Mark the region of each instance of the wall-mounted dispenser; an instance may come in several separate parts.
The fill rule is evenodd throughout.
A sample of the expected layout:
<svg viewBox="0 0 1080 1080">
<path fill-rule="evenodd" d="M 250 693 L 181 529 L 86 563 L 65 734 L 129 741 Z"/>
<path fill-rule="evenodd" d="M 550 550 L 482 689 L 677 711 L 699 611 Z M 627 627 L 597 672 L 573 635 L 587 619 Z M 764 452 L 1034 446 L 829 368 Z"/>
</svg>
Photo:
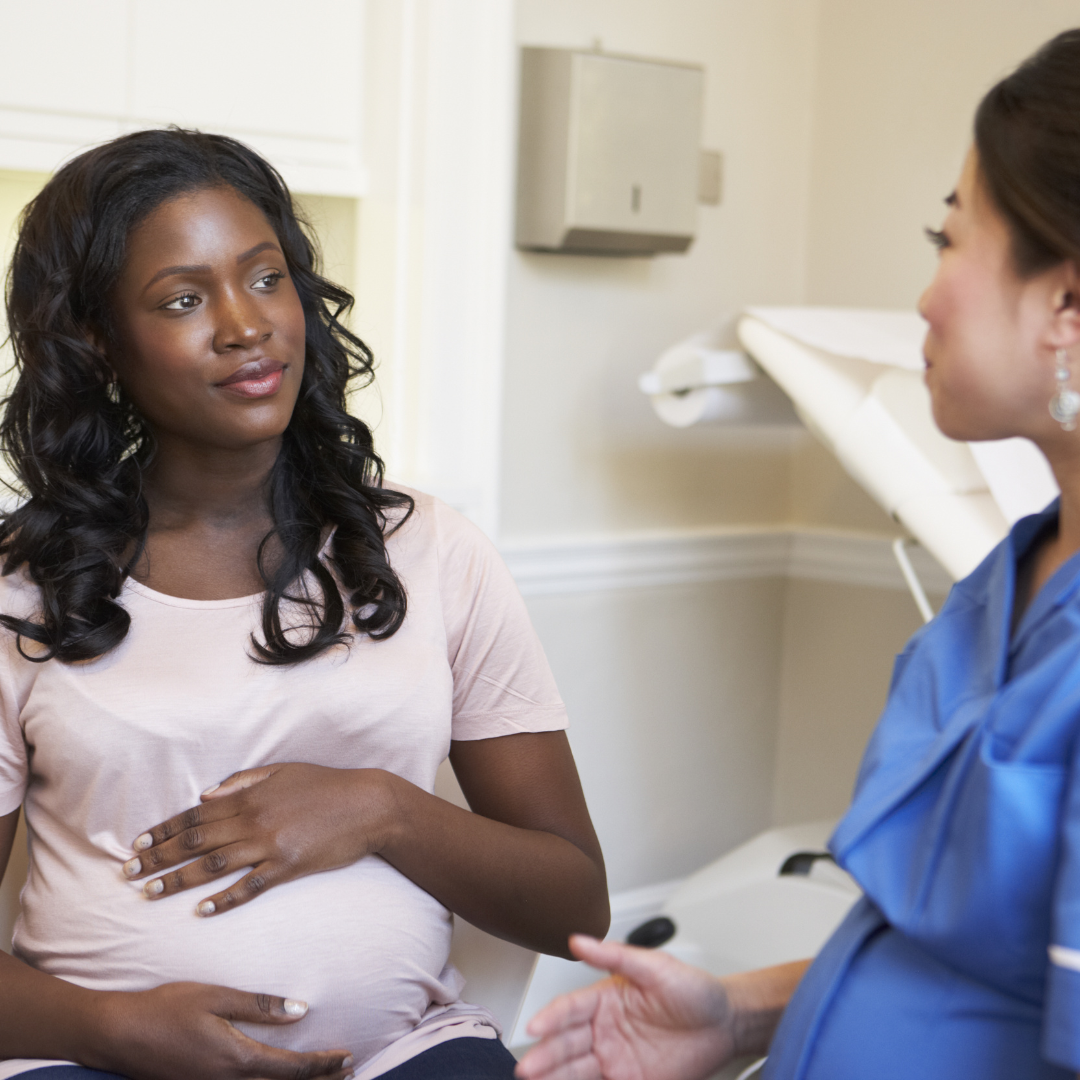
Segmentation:
<svg viewBox="0 0 1080 1080">
<path fill-rule="evenodd" d="M 704 76 L 699 66 L 641 60 L 597 52 L 527 47 L 522 52 L 516 243 L 524 249 L 582 254 L 639 255 L 686 251 L 695 236 L 699 188 L 699 152 Z"/>
</svg>

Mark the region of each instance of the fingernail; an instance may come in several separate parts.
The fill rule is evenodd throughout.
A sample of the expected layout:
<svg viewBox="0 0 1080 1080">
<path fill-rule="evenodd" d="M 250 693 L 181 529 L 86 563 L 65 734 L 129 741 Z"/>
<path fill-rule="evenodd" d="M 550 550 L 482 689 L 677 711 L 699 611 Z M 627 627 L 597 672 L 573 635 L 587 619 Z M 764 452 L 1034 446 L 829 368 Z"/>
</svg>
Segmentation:
<svg viewBox="0 0 1080 1080">
<path fill-rule="evenodd" d="M 137 851 L 142 851 L 152 846 L 153 842 L 153 839 L 150 833 L 145 833 L 137 837 L 133 844 L 133 849 Z"/>
<path fill-rule="evenodd" d="M 144 885 L 143 890 L 144 894 L 148 897 L 159 895 L 164 891 L 164 882 L 161 878 L 149 881 Z"/>
<path fill-rule="evenodd" d="M 204 900 L 197 905 L 197 913 L 201 916 L 209 916 L 216 912 L 216 904 L 211 900 Z"/>
<path fill-rule="evenodd" d="M 202 792 L 202 796 L 207 796 L 211 794 L 221 786 L 221 782 L 214 784 L 206 789 Z"/>
<path fill-rule="evenodd" d="M 342 1062 L 340 1067 L 344 1069 L 351 1068 L 354 1062 L 353 1056 L 349 1055 Z"/>
<path fill-rule="evenodd" d="M 137 876 L 141 871 L 141 861 L 137 857 L 130 860 L 123 865 L 123 872 L 126 877 L 131 878 Z"/>
<path fill-rule="evenodd" d="M 295 1016 L 303 1016 L 308 1010 L 308 1004 L 302 1000 L 294 999 L 285 999 L 283 1006 L 284 1010 L 288 1015 Z"/>
</svg>

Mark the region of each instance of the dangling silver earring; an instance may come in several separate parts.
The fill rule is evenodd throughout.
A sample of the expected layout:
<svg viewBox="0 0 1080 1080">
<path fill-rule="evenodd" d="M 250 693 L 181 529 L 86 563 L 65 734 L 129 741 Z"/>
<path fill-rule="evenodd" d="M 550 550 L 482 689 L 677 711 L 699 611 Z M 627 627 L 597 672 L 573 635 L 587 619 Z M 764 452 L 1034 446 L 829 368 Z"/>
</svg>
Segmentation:
<svg viewBox="0 0 1080 1080">
<path fill-rule="evenodd" d="M 1076 420 L 1080 412 L 1080 393 L 1069 386 L 1071 374 L 1069 368 L 1069 358 L 1065 349 L 1060 348 L 1055 351 L 1056 362 L 1055 373 L 1058 388 L 1049 403 L 1050 414 L 1061 426 L 1064 431 L 1074 431 L 1077 426 Z"/>
</svg>

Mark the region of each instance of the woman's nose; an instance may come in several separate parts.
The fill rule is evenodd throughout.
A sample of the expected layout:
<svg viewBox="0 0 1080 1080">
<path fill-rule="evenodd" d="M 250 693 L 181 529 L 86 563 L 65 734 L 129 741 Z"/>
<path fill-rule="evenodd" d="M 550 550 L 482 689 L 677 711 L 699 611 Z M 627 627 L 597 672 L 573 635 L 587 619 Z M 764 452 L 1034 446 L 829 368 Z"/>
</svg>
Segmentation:
<svg viewBox="0 0 1080 1080">
<path fill-rule="evenodd" d="M 233 295 L 223 297 L 219 304 L 215 322 L 214 347 L 216 352 L 223 352 L 231 348 L 250 349 L 270 336 L 272 328 L 257 303 L 242 296 Z"/>
<path fill-rule="evenodd" d="M 917 305 L 918 312 L 925 320 L 929 321 L 928 311 L 929 309 L 929 301 L 932 288 L 932 283 L 924 289 L 919 298 Z"/>
</svg>

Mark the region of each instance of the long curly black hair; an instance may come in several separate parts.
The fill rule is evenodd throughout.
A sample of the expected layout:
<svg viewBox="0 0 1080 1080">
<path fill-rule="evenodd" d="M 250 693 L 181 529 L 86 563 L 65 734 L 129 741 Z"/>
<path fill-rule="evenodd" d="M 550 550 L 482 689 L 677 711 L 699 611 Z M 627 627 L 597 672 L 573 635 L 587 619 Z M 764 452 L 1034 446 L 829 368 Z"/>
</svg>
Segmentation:
<svg viewBox="0 0 1080 1080">
<path fill-rule="evenodd" d="M 382 487 L 383 469 L 367 426 L 347 412 L 345 394 L 350 380 L 371 383 L 372 353 L 341 321 L 354 302 L 349 293 L 320 275 L 317 246 L 299 219 L 288 189 L 278 172 L 249 147 L 223 136 L 172 128 L 131 133 L 82 154 L 61 168 L 25 210 L 7 280 L 6 311 L 18 376 L 0 423 L 0 446 L 19 480 L 21 503 L 0 519 L 0 551 L 4 576 L 22 567 L 41 591 L 40 621 L 0 613 L 0 624 L 19 635 L 19 647 L 29 659 L 71 662 L 95 659 L 117 646 L 129 631 L 130 617 L 118 597 L 145 544 L 149 514 L 142 492 L 142 476 L 155 451 L 152 432 L 112 377 L 106 352 L 114 337 L 110 295 L 122 269 L 130 231 L 161 204 L 184 193 L 228 185 L 260 208 L 276 232 L 307 321 L 305 365 L 299 396 L 267 485 L 273 529 L 259 548 L 259 569 L 266 586 L 260 639 L 252 637 L 253 659 L 273 665 L 303 661 L 351 638 L 352 628 L 380 640 L 398 631 L 406 615 L 406 591 L 388 561 L 385 539 L 413 510 L 411 497 Z M 281 555 L 268 570 L 263 555 L 272 536 Z M 23 651 L 23 638 L 45 647 L 31 655 Z M 329 527 L 334 529 L 327 561 L 321 554 Z"/>
</svg>

